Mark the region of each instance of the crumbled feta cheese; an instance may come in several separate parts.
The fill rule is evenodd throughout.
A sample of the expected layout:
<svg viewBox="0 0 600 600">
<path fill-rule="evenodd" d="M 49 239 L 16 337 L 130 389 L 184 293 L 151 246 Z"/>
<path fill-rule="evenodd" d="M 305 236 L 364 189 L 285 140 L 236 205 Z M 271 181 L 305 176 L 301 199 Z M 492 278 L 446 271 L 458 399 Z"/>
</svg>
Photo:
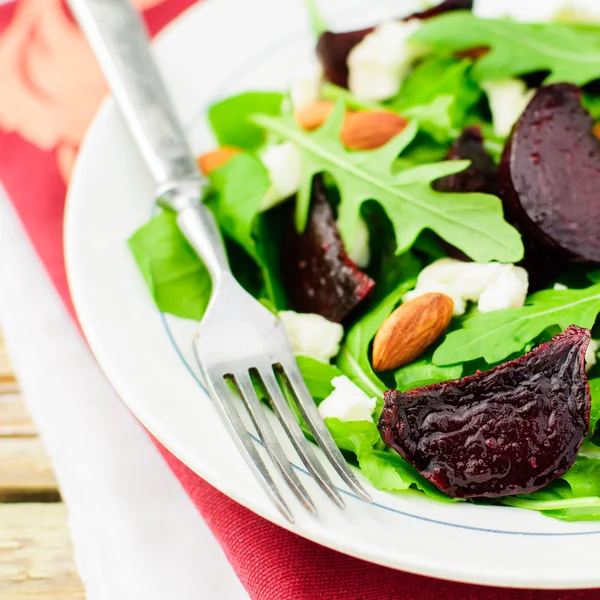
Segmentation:
<svg viewBox="0 0 600 600">
<path fill-rule="evenodd" d="M 297 355 L 308 356 L 323 362 L 327 362 L 338 354 L 341 340 L 344 334 L 343 326 L 332 322 L 317 314 L 307 313 L 299 313 L 292 311 L 280 311 L 278 315 L 284 326 L 293 351 Z"/>
<path fill-rule="evenodd" d="M 296 193 L 300 189 L 302 168 L 301 159 L 301 154 L 298 148 L 291 142 L 284 142 L 280 144 L 269 145 L 260 154 L 261 160 L 268 171 L 271 182 L 271 186 L 266 193 L 261 206 L 261 210 L 266 211 Z"/>
<path fill-rule="evenodd" d="M 379 26 L 351 50 L 347 61 L 349 72 L 349 89 L 357 97 L 364 100 L 382 101 L 390 98 L 397 94 L 405 77 L 416 60 L 428 52 L 428 48 L 424 45 L 408 42 L 409 37 L 421 26 L 419 20 L 411 20 L 406 22 L 398 21 L 386 22 Z"/>
<path fill-rule="evenodd" d="M 497 136 L 502 137 L 506 137 L 510 134 L 513 127 L 535 94 L 535 89 L 528 89 L 526 83 L 519 79 L 507 79 L 505 80 L 482 83 L 482 87 L 487 94 L 493 119 L 494 130 Z"/>
<path fill-rule="evenodd" d="M 480 302 L 479 309 L 485 312 L 523 305 L 528 287 L 528 276 L 525 270 L 520 267 L 493 262 L 485 263 L 464 262 L 448 258 L 437 260 L 419 273 L 415 289 L 405 295 L 404 299 L 407 301 L 427 293 L 435 292 L 444 293 L 454 300 L 454 316 L 460 316 L 466 312 L 467 301 Z"/>
<path fill-rule="evenodd" d="M 360 216 L 359 218 L 355 238 L 351 248 L 346 250 L 349 257 L 359 268 L 366 268 L 370 262 L 370 236 L 368 227 L 365 221 Z"/>
<path fill-rule="evenodd" d="M 478 305 L 478 310 L 483 313 L 490 312 L 507 308 L 523 307 L 527 295 L 529 283 L 527 270 L 520 267 L 516 267 L 510 264 L 504 264 L 490 280 L 479 298 Z"/>
<path fill-rule="evenodd" d="M 566 285 L 559 283 L 555 283 L 553 289 L 556 291 L 564 291 L 569 289 Z"/>
<path fill-rule="evenodd" d="M 600 348 L 600 340 L 591 339 L 590 343 L 586 352 L 585 358 L 586 364 L 586 372 L 596 365 L 597 361 L 597 353 Z"/>
<path fill-rule="evenodd" d="M 587 21 L 593 19 L 600 19 L 600 3 L 596 0 L 546 0 L 542 1 L 524 0 L 475 0 L 473 10 L 475 15 L 482 18 L 501 18 L 508 17 L 519 22 L 544 22 L 558 20 L 572 20 Z"/>
<path fill-rule="evenodd" d="M 319 412 L 323 418 L 336 418 L 342 421 L 371 421 L 373 412 L 376 406 L 376 398 L 371 398 L 366 394 L 346 376 L 341 376 L 333 379 L 332 384 L 335 389 L 328 397 L 323 400 L 319 406 Z"/>
<path fill-rule="evenodd" d="M 290 89 L 290 95 L 293 107 L 297 110 L 318 101 L 321 95 L 321 89 L 323 81 L 323 69 L 319 62 L 314 61 L 298 71 L 292 82 Z"/>
</svg>

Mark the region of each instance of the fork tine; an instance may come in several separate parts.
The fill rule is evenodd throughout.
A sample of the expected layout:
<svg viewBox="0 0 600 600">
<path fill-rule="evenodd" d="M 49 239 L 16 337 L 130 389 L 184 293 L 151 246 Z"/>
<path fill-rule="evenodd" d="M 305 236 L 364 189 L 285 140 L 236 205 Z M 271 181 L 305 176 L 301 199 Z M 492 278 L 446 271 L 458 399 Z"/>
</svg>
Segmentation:
<svg viewBox="0 0 600 600">
<path fill-rule="evenodd" d="M 296 417 L 283 395 L 272 366 L 262 369 L 258 373 L 271 402 L 273 408 L 304 465 L 315 479 L 321 488 L 340 508 L 344 508 L 344 502 L 338 491 L 316 456 L 304 435 Z"/>
<path fill-rule="evenodd" d="M 288 484 L 297 497 L 311 513 L 316 514 L 316 508 L 289 461 L 274 432 L 267 418 L 264 408 L 261 404 L 255 390 L 248 372 L 242 373 L 237 372 L 232 375 L 232 379 L 238 390 L 246 406 L 258 434 L 265 448 Z"/>
<path fill-rule="evenodd" d="M 294 394 L 298 408 L 310 429 L 315 439 L 342 479 L 358 496 L 367 502 L 371 502 L 371 497 L 364 489 L 350 469 L 347 463 L 333 439 L 323 420 L 295 362 L 285 364 L 281 363 L 279 366 L 281 373 L 287 381 Z"/>
<path fill-rule="evenodd" d="M 231 392 L 228 388 L 224 379 L 220 376 L 213 377 L 208 371 L 204 370 L 204 375 L 211 397 L 221 413 L 224 422 L 231 436 L 250 469 L 267 495 L 283 515 L 290 523 L 294 523 L 294 518 L 289 508 L 281 495 L 266 466 L 249 435 L 235 407 Z"/>
<path fill-rule="evenodd" d="M 272 406 L 287 434 L 303 463 L 326 494 L 341 508 L 345 506 L 340 494 L 312 450 L 301 429 L 296 418 L 286 400 L 274 374 L 273 368 L 270 364 L 267 368 L 259 370 L 258 374 L 269 397 Z"/>
</svg>

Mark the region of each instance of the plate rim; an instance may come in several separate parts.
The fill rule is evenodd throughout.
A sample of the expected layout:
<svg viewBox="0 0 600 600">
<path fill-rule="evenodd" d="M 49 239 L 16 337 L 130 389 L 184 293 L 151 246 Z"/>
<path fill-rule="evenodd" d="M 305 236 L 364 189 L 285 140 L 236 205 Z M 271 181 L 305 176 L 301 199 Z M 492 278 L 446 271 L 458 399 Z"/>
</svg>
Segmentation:
<svg viewBox="0 0 600 600">
<path fill-rule="evenodd" d="M 224 487 L 215 482 L 210 473 L 200 473 L 185 460 L 186 452 L 174 445 L 172 440 L 164 440 L 160 428 L 146 415 L 140 416 L 136 410 L 135 416 L 150 433 L 167 449 L 202 478 L 241 505 L 246 507 L 256 514 L 300 536 L 344 554 L 397 570 L 463 583 L 510 588 L 543 589 L 580 589 L 582 584 L 568 582 L 558 583 L 554 586 L 541 588 L 537 585 L 527 581 L 518 581 L 510 583 L 500 577 L 490 579 L 490 573 L 479 576 L 477 572 L 452 569 L 440 569 L 439 563 L 427 565 L 421 560 L 406 563 L 400 566 L 395 562 L 382 560 L 381 556 L 358 556 L 349 548 L 325 541 L 304 531 L 299 531 L 284 521 L 273 518 L 273 514 L 264 511 L 262 504 L 254 502 L 254 497 L 238 495 L 235 489 Z M 82 143 L 68 189 L 65 207 L 64 223 L 65 227 L 64 242 L 64 256 L 69 288 L 78 320 L 85 338 L 91 351 L 122 401 L 133 411 L 119 382 L 121 377 L 108 374 L 114 371 L 104 360 L 102 351 L 98 353 L 93 328 L 85 316 L 86 310 L 77 300 L 77 296 L 74 269 L 70 260 L 71 252 L 70 248 L 72 236 L 70 235 L 75 193 L 74 191 L 80 178 L 85 179 L 85 158 L 89 147 L 93 147 L 93 133 L 105 119 L 111 119 L 111 113 L 118 112 L 111 96 L 105 99 L 93 118 Z M 153 44 L 159 52 L 162 45 L 167 44 L 183 21 L 189 19 L 191 14 L 204 12 L 210 6 L 217 3 L 213 2 L 204 2 L 191 5 L 165 27 L 154 39 Z M 498 534 L 524 535 L 522 532 L 510 532 L 472 527 L 477 531 Z M 454 524 L 432 520 L 436 525 L 460 527 Z M 576 535 L 596 535 L 600 532 L 577 532 Z M 219 0 L 220 4 L 227 3 L 235 4 L 236 0 Z M 600 587 L 600 580 L 596 580 L 592 585 Z M 389 507 L 382 506 L 383 509 L 390 510 Z"/>
</svg>

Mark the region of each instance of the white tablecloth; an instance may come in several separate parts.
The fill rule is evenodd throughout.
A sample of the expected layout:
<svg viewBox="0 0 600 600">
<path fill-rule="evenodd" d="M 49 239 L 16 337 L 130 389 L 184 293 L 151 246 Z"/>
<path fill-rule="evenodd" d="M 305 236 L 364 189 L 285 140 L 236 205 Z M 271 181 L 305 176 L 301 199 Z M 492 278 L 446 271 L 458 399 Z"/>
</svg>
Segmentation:
<svg viewBox="0 0 600 600">
<path fill-rule="evenodd" d="M 0 325 L 26 400 L 52 461 L 69 513 L 76 563 L 87 590 L 89 600 L 242 600 L 248 597 L 206 525 L 146 434 L 118 398 L 102 373 L 62 304 L 4 194 L 0 187 Z"/>
</svg>

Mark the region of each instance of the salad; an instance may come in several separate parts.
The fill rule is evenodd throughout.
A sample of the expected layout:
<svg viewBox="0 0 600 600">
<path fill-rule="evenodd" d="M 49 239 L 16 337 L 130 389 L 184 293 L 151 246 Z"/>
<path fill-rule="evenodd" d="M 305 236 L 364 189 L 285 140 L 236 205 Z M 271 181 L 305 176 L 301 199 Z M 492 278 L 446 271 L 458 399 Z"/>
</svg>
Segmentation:
<svg viewBox="0 0 600 600">
<path fill-rule="evenodd" d="M 329 32 L 313 3 L 309 5 L 317 36 L 315 63 L 297 73 L 286 92 L 252 90 L 212 105 L 207 116 L 220 146 L 197 160 L 212 186 L 205 200 L 221 228 L 234 274 L 247 291 L 281 318 L 307 384 L 336 443 L 377 489 L 398 493 L 420 493 L 438 501 L 500 504 L 533 510 L 562 520 L 600 520 L 600 366 L 597 362 L 600 336 L 600 99 L 600 31 L 583 0 L 572 2 L 568 10 L 556 2 L 540 3 L 448 0 L 433 8 L 353 32 Z M 211 294 L 209 272 L 178 231 L 175 216 L 165 210 L 132 235 L 128 243 L 160 311 L 200 321 Z"/>
</svg>

